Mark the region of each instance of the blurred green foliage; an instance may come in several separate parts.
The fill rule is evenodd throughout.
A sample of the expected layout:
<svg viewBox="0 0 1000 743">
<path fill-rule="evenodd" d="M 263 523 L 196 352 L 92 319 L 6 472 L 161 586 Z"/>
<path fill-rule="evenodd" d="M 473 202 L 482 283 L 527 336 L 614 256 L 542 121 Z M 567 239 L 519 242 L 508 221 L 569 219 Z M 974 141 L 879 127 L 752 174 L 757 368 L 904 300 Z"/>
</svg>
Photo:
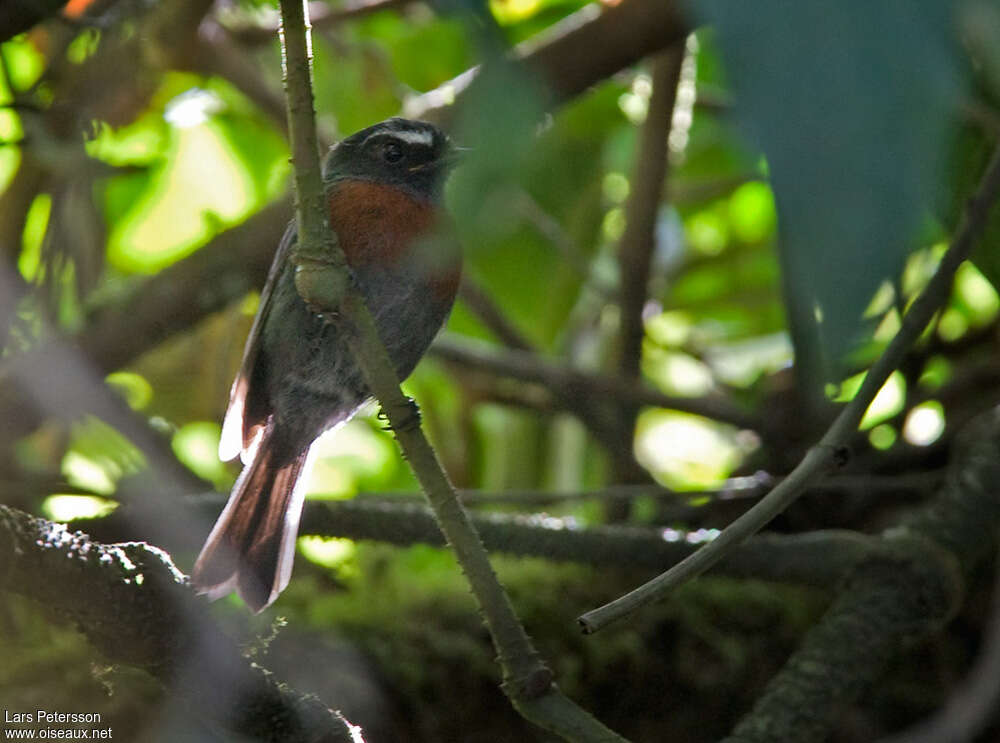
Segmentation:
<svg viewBox="0 0 1000 743">
<path fill-rule="evenodd" d="M 705 417 L 658 408 L 643 409 L 620 444 L 655 481 L 683 491 L 711 487 L 763 464 L 782 475 L 804 429 L 824 422 L 790 400 L 788 369 L 797 354 L 797 383 L 838 404 L 853 398 L 866 369 L 899 327 L 901 314 L 932 275 L 992 142 L 985 126 L 955 117 L 958 98 L 971 95 L 995 117 L 1000 88 L 995 66 L 971 64 L 948 37 L 947 2 L 863 3 L 829 6 L 701 2 L 696 12 L 714 24 L 690 36 L 670 134 L 669 174 L 657 217 L 641 364 L 644 381 L 667 395 L 728 400 L 782 430 L 778 443 Z M 652 85 L 646 64 L 637 64 L 548 114 L 540 81 L 513 66 L 489 65 L 453 123 L 455 141 L 475 147 L 448 185 L 447 199 L 467 256 L 466 271 L 545 361 L 615 375 L 621 277 L 616 258 Z M 166 269 L 196 255 L 217 236 L 288 194 L 288 150 L 281 127 L 249 89 L 215 71 L 172 70 L 156 75 L 148 98 L 125 123 L 74 120 L 72 140 L 94 175 L 86 185 L 103 230 L 99 280 L 81 295 L 80 328 Z M 564 687 L 602 707 L 591 681 L 639 667 L 647 648 L 662 642 L 665 659 L 641 671 L 659 696 L 722 685 L 735 710 L 762 684 L 753 667 L 766 652 L 745 642 L 755 632 L 786 652 L 820 604 L 811 594 L 783 605 L 761 586 L 705 581 L 639 627 L 586 646 L 566 628 L 573 616 L 637 578 L 542 562 L 501 559 L 498 566 L 532 632 L 542 636 Z M 456 688 L 451 672 L 493 680 L 492 657 L 453 559 L 447 551 L 421 547 L 402 550 L 313 538 L 303 541 L 296 578 L 278 606 L 309 629 L 337 628 L 372 658 L 410 698 Z M 577 490 L 607 486 L 613 455 L 536 385 L 487 380 L 428 356 L 403 387 L 420 402 L 428 432 L 456 485 L 467 488 Z M 458 15 L 415 4 L 315 30 L 315 100 L 322 132 L 338 137 L 400 112 L 408 96 L 432 89 L 485 60 L 490 48 Z M 253 294 L 166 340 L 106 380 L 204 488 L 229 489 L 238 466 L 217 461 L 219 425 L 257 301 Z M 83 28 L 66 31 L 63 47 L 34 32 L 3 44 L 0 83 L 0 192 L 8 196 L 39 161 L 53 170 L 51 183 L 27 199 L 18 241 L 4 255 L 27 282 L 41 280 L 53 250 L 53 220 L 62 219 L 56 185 L 78 176 L 39 119 L 69 93 L 46 75 L 100 57 L 109 34 Z M 1000 213 L 974 260 L 960 269 L 950 302 L 920 342 L 928 358 L 892 376 L 862 421 L 863 438 L 877 451 L 920 451 L 949 433 L 953 411 L 943 393 L 962 363 L 947 350 L 995 326 L 1000 308 Z M 89 417 L 66 429 L 50 423 L 17 440 L 13 459 L 23 472 L 60 480 L 46 490 L 44 512 L 57 519 L 107 510 L 126 479 L 146 469 L 146 456 L 109 422 Z M 350 498 L 362 492 L 414 493 L 416 481 L 372 407 L 322 441 L 307 490 L 310 498 Z M 576 0 L 490 0 L 497 34 L 510 44 L 528 39 L 584 5 Z M 277 40 L 238 49 L 263 86 L 281 90 Z M 445 330 L 454 336 L 496 343 L 496 335 L 469 304 L 459 300 Z M 44 341 L 44 322 L 67 328 L 30 297 L 22 303 L 12 336 Z M 585 525 L 604 521 L 601 504 L 586 500 L 546 508 Z M 30 652 L 0 671 L 0 693 L 32 681 Z M 264 22 L 274 3 L 233 3 L 230 21 Z M 657 522 L 660 506 L 648 499 L 633 515 L 638 522 Z M 417 710 L 422 725 L 435 730 L 434 710 Z M 421 664 L 429 649 L 441 662 L 440 673 Z M 36 642 L 74 644 L 58 631 Z M 27 97 L 42 113 L 10 105 Z M 551 606 L 569 596 L 556 621 Z M 651 703 L 634 685 L 634 703 Z M 85 657 L 78 644 L 64 658 Z M 673 685 L 655 688 L 658 673 Z"/>
<path fill-rule="evenodd" d="M 790 285 L 811 295 L 824 316 L 823 354 L 838 356 L 858 334 L 861 308 L 874 296 L 874 332 L 856 359 L 870 358 L 898 326 L 892 277 L 901 274 L 906 298 L 920 289 L 934 263 L 900 262 L 916 245 L 911 225 L 941 176 L 935 164 L 948 154 L 944 109 L 955 96 L 956 62 L 928 13 L 902 12 L 912 34 L 893 34 L 889 51 L 875 32 L 896 17 L 873 14 L 871 35 L 841 28 L 836 59 L 853 61 L 850 70 L 819 72 L 831 62 L 813 50 L 827 31 L 808 11 L 788 19 L 799 35 L 793 43 L 743 31 L 741 15 L 716 14 L 711 3 L 703 11 L 718 23 L 692 37 L 671 138 L 670 198 L 659 215 L 652 296 L 642 368 L 647 378 L 669 394 L 697 396 L 718 391 L 720 382 L 747 389 L 791 360 L 786 321 L 808 327 L 815 305 L 786 305 Z M 536 138 L 532 132 L 539 115 L 534 83 L 499 65 L 457 125 L 456 137 L 477 143 L 477 151 L 449 186 L 449 199 L 468 254 L 468 270 L 529 340 L 549 353 L 576 355 L 579 363 L 600 368 L 610 356 L 608 289 L 617 282 L 613 255 L 622 230 L 637 135 L 650 95 L 650 79 L 641 69 L 606 81 L 563 108 Z M 97 121 L 86 139 L 87 155 L 116 169 L 94 185 L 107 230 L 106 286 L 92 292 L 97 301 L 130 275 L 155 273 L 188 255 L 285 192 L 289 170 L 284 139 L 274 122 L 228 80 L 189 72 L 167 72 L 139 116 L 116 128 Z M 315 36 L 316 97 L 320 119 L 337 132 L 349 132 L 397 112 L 408 94 L 435 87 L 476 63 L 477 50 L 461 19 L 417 7 L 404 14 L 380 12 Z M 208 458 L 210 422 L 218 420 L 245 320 L 214 318 L 188 337 L 171 341 L 114 381 L 133 406 L 171 430 L 175 453 L 198 475 L 224 488 L 233 474 Z M 462 388 L 428 361 L 409 384 L 424 398 L 434 433 L 468 485 L 532 485 L 546 468 L 532 465 L 533 455 L 507 456 L 516 440 L 544 450 L 560 448 L 558 430 L 529 415 L 527 438 L 522 414 L 501 407 L 469 416 Z M 654 476 L 682 489 L 721 481 L 743 461 L 746 449 L 720 443 L 715 425 L 696 418 L 689 421 L 703 447 L 679 457 L 670 444 L 650 445 L 646 438 L 664 427 L 640 422 L 634 445 Z M 366 445 L 372 469 L 359 449 L 323 458 L 312 489 L 332 492 L 413 487 L 407 468 L 389 464 L 387 437 L 375 428 Z M 998 299 L 990 281 L 992 252 L 983 252 L 982 273 L 967 265 L 960 274 L 954 304 L 941 318 L 939 333 L 949 341 L 994 321 Z M 493 16 L 510 43 L 529 37 L 581 4 L 524 0 L 492 3 Z M 1 100 L 32 88 L 51 64 L 28 36 L 5 43 Z M 27 213 L 17 267 L 28 281 L 37 278 L 52 205 L 50 193 L 39 193 Z M 460 302 L 448 331 L 484 339 L 492 333 Z M 885 127 L 922 101 L 929 106 L 912 138 L 895 137 Z M 83 29 L 64 52 L 76 65 L 99 51 L 100 35 Z M 734 129 L 728 99 L 738 94 L 737 115 L 769 155 L 765 162 Z M 266 78 L 277 84 L 276 42 L 258 51 Z M 16 143 L 24 129 L 15 110 L 5 109 L 4 138 Z M 0 148 L 6 180 L 17 170 L 17 147 Z M 603 469 L 588 466 L 575 477 L 577 486 L 599 483 Z M 891 208 L 876 187 L 895 191 L 899 182 L 913 185 Z M 899 57 L 878 76 L 862 75 L 887 54 Z M 851 6 L 835 12 L 836 19 L 883 12 Z M 866 428 L 900 411 L 901 402 L 866 420 Z M 815 239 L 832 222 L 856 231 Z M 902 72 L 917 53 L 928 75 Z M 771 181 L 785 188 L 780 221 Z M 753 14 L 762 29 L 777 9 L 769 7 Z M 450 432 L 473 432 L 476 447 Z M 778 241 L 779 226 L 800 236 Z M 900 100 L 875 94 L 892 87 Z M 913 172 L 886 174 L 903 163 Z M 781 280 L 778 255 L 790 271 Z M 848 205 L 844 194 L 866 194 Z M 672 414 L 651 412 L 649 422 Z"/>
</svg>

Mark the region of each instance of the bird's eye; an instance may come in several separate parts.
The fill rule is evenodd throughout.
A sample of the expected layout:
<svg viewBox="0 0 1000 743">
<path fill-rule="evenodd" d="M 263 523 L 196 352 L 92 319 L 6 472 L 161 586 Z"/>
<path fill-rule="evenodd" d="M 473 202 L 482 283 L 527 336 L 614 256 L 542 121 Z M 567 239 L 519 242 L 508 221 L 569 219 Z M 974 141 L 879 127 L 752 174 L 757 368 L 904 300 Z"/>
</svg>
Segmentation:
<svg viewBox="0 0 1000 743">
<path fill-rule="evenodd" d="M 383 146 L 382 155 L 384 160 L 389 163 L 398 163 L 403 157 L 403 151 L 401 146 L 395 142 L 388 142 Z"/>
</svg>

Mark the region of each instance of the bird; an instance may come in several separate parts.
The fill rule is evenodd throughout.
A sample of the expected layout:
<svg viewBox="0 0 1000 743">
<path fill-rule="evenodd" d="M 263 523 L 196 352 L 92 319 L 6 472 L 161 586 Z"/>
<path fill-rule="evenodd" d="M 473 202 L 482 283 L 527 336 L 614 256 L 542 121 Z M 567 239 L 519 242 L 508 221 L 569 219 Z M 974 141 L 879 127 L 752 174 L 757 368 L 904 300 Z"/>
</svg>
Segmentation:
<svg viewBox="0 0 1000 743">
<path fill-rule="evenodd" d="M 231 391 L 218 451 L 223 462 L 240 456 L 244 465 L 226 504 L 196 560 L 190 580 L 197 591 L 213 601 L 235 590 L 251 611 L 260 613 L 276 599 L 290 580 L 306 479 L 318 436 L 350 419 L 372 396 L 342 329 L 304 301 L 295 287 L 295 267 L 290 259 L 297 237 L 294 219 L 278 245 Z M 331 147 L 323 168 L 331 228 L 343 250 L 354 286 L 362 295 L 400 380 L 410 374 L 451 312 L 461 275 L 461 250 L 450 234 L 443 206 L 444 184 L 456 161 L 456 149 L 441 129 L 430 123 L 394 117 L 358 131 Z"/>
</svg>

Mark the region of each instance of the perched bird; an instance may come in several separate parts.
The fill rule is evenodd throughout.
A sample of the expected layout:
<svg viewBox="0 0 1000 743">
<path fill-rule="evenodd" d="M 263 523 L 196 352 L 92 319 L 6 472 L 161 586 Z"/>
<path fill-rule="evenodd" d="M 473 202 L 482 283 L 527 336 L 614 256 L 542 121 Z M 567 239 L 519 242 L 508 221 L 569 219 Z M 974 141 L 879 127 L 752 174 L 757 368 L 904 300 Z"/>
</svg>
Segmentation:
<svg viewBox="0 0 1000 743">
<path fill-rule="evenodd" d="M 226 461 L 240 454 L 245 467 L 194 566 L 191 579 L 198 590 L 214 599 L 235 590 L 255 613 L 273 602 L 289 582 L 312 444 L 324 432 L 348 420 L 372 395 L 337 324 L 314 313 L 297 293 L 290 255 L 297 238 L 294 221 L 285 233 L 273 261 L 243 355 L 241 368 L 232 386 L 218 453 Z M 461 256 L 453 240 L 430 238 L 442 221 L 442 187 L 455 158 L 447 137 L 431 123 L 392 118 L 351 135 L 332 148 L 324 168 L 331 226 L 345 254 L 355 285 L 363 296 L 401 380 L 409 375 L 448 316 L 459 284 Z"/>
</svg>

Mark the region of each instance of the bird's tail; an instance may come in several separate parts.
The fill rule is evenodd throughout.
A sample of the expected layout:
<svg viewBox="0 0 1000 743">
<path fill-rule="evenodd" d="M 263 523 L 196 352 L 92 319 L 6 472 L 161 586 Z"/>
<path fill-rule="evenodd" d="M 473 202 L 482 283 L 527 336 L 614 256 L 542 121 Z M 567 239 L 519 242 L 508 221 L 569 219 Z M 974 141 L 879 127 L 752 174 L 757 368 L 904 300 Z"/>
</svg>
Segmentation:
<svg viewBox="0 0 1000 743">
<path fill-rule="evenodd" d="M 206 541 L 192 571 L 192 582 L 198 591 L 214 601 L 234 590 L 255 613 L 259 613 L 277 598 L 290 579 L 303 497 L 301 478 L 308 456 L 308 448 L 298 453 L 289 451 L 276 434 L 272 423 L 265 430 L 251 462 L 246 465 L 234 486 L 228 502 Z"/>
</svg>

